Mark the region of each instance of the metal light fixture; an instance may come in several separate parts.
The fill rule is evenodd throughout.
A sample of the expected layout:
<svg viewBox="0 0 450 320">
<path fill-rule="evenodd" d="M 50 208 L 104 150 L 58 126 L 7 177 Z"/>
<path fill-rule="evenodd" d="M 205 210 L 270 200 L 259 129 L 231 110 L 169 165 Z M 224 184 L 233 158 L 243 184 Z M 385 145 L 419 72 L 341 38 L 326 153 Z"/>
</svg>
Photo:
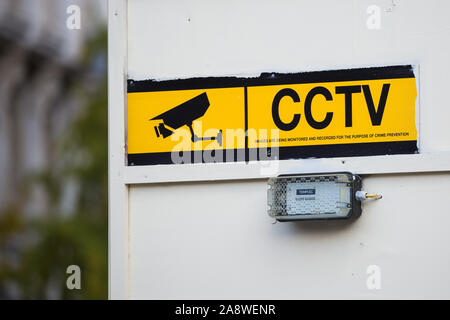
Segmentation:
<svg viewBox="0 0 450 320">
<path fill-rule="evenodd" d="M 274 178 L 269 179 L 267 199 L 268 199 L 268 214 L 272 217 L 279 221 L 313 220 L 318 219 L 346 219 L 359 217 L 361 214 L 361 201 L 368 199 L 378 199 L 382 197 L 378 195 L 368 195 L 365 191 L 361 191 L 361 180 L 359 176 L 348 172 L 339 172 L 337 173 L 311 174 L 303 175 L 284 175 Z"/>
</svg>

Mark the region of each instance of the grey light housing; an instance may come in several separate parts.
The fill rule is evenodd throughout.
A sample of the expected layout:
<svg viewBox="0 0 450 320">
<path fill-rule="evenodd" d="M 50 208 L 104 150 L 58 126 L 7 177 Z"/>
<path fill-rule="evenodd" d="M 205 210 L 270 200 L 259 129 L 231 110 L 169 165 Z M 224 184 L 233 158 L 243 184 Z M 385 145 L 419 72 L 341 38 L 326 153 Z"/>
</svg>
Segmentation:
<svg viewBox="0 0 450 320">
<path fill-rule="evenodd" d="M 361 190 L 361 180 L 359 176 L 348 172 L 339 172 L 337 173 L 328 173 L 297 175 L 283 175 L 269 179 L 267 197 L 269 215 L 279 221 L 317 220 L 318 219 L 347 219 L 361 216 L 361 202 L 356 199 L 355 195 L 357 191 Z"/>
</svg>

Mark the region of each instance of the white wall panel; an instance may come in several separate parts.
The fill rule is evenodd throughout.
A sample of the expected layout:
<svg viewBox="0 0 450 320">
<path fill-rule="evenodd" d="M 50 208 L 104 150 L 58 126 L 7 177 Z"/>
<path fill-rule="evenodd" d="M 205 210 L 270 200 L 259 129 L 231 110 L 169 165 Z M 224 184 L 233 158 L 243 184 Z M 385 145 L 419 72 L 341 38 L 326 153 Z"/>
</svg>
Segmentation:
<svg viewBox="0 0 450 320">
<path fill-rule="evenodd" d="M 366 190 L 383 194 L 383 200 L 365 204 L 361 218 L 350 224 L 344 221 L 272 224 L 266 213 L 266 180 L 238 180 L 227 182 L 180 183 L 129 186 L 129 257 L 128 284 L 130 297 L 137 298 L 450 298 L 450 209 L 447 201 L 450 190 L 450 175 L 446 173 L 375 175 L 362 179 Z M 199 76 L 256 75 L 263 71 L 294 72 L 367 66 L 411 63 L 419 65 L 420 121 L 420 152 L 439 152 L 450 151 L 448 82 L 450 71 L 450 22 L 447 17 L 450 7 L 450 2 L 445 0 L 425 1 L 334 1 L 330 0 L 314 1 L 166 1 L 128 0 L 128 78 L 139 80 L 150 78 L 165 79 Z M 382 290 L 369 290 L 366 286 L 366 268 L 371 264 L 379 265 L 382 273 Z M 381 30 L 368 30 L 366 8 L 373 3 L 381 7 Z"/>
<path fill-rule="evenodd" d="M 364 204 L 362 216 L 354 222 L 342 221 L 288 222 L 272 224 L 272 219 L 266 215 L 266 182 L 261 180 L 212 183 L 190 183 L 134 186 L 130 190 L 130 294 L 132 298 L 167 299 L 234 299 L 367 298 L 449 298 L 450 294 L 449 213 L 447 197 L 450 192 L 450 174 L 417 174 L 411 175 L 371 176 L 364 179 L 365 189 L 383 192 L 383 200 Z M 381 290 L 369 290 L 366 285 L 368 276 L 366 272 L 369 265 L 378 265 L 381 270 Z"/>
</svg>

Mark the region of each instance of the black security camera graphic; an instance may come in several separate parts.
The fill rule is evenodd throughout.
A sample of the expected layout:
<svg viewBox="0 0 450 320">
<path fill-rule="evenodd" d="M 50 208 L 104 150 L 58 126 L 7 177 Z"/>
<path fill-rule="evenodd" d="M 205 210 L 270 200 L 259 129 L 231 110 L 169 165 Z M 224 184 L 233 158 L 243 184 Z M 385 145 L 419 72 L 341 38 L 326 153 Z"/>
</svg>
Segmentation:
<svg viewBox="0 0 450 320">
<path fill-rule="evenodd" d="M 216 140 L 221 147 L 222 145 L 222 130 L 219 131 L 216 137 L 198 137 L 194 132 L 192 126 L 193 121 L 202 117 L 206 112 L 210 105 L 206 92 L 205 92 L 161 114 L 149 120 L 161 120 L 164 122 L 154 127 L 157 137 L 167 138 L 168 136 L 172 135 L 175 130 L 185 125 L 189 127 L 191 134 L 191 138 L 192 142 L 203 140 Z"/>
</svg>

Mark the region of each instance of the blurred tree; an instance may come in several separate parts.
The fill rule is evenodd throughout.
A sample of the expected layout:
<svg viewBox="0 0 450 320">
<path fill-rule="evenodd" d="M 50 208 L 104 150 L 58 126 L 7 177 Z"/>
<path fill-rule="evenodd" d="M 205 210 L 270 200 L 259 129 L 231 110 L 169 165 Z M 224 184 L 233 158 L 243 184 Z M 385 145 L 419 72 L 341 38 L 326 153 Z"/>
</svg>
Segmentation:
<svg viewBox="0 0 450 320">
<path fill-rule="evenodd" d="M 63 137 L 58 158 L 58 164 L 26 183 L 38 183 L 44 186 L 50 202 L 50 211 L 34 219 L 25 219 L 19 209 L 13 208 L 0 215 L 0 297 L 8 290 L 7 286 L 13 284 L 17 289 L 17 298 L 32 299 L 106 299 L 108 284 L 108 263 L 107 258 L 108 242 L 107 209 L 107 182 L 108 178 L 107 147 L 107 96 L 106 63 L 107 35 L 106 30 L 86 45 L 87 50 L 83 60 L 85 67 L 75 81 L 73 88 L 82 101 L 87 101 L 83 111 L 72 127 L 67 129 L 67 135 Z M 60 212 L 63 185 L 69 180 L 76 181 L 78 186 L 75 204 L 68 214 Z M 66 280 L 69 276 L 66 272 L 68 265 L 78 265 L 81 269 L 81 290 L 69 290 L 66 286 Z M 10 249 L 13 237 L 22 237 L 20 248 Z M 96 68 L 102 70 L 101 77 L 92 79 L 91 72 L 85 72 Z M 15 256 L 14 260 L 6 257 L 11 250 Z M 96 85 L 92 86 L 93 79 Z"/>
</svg>

